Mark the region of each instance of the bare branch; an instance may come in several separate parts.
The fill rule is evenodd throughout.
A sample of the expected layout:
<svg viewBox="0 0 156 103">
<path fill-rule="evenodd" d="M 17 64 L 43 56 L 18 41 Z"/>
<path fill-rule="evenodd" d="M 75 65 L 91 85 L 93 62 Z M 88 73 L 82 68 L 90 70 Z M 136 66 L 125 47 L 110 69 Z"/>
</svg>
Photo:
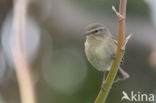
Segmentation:
<svg viewBox="0 0 156 103">
<path fill-rule="evenodd" d="M 14 57 L 15 65 L 16 69 L 15 69 L 18 81 L 21 97 L 21 103 L 36 103 L 34 89 L 31 76 L 30 69 L 28 63 L 26 59 L 26 57 L 24 49 L 24 44 L 25 26 L 26 14 L 29 2 L 28 0 L 14 0 L 13 22 L 13 30 L 15 38 L 15 44 L 14 53 Z"/>
</svg>

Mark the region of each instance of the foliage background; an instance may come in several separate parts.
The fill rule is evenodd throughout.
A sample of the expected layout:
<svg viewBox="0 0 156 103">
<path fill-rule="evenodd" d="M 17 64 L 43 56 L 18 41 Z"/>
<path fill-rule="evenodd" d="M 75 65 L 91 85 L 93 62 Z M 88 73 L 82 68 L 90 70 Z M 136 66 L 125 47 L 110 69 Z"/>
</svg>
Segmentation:
<svg viewBox="0 0 156 103">
<path fill-rule="evenodd" d="M 40 28 L 40 45 L 36 53 L 36 57 L 31 64 L 31 67 L 34 79 L 34 85 L 36 89 L 37 99 L 38 97 L 38 103 L 93 103 L 100 89 L 102 78 L 102 73 L 97 71 L 90 65 L 86 59 L 84 52 L 84 41 L 85 43 L 84 29 L 88 24 L 96 22 L 102 23 L 104 26 L 108 27 L 116 39 L 117 27 L 117 20 L 116 16 L 111 9 L 111 6 L 114 5 L 118 8 L 119 0 L 43 0 L 36 0 L 30 4 L 29 11 L 28 15 L 34 18 Z M 156 29 L 153 19 L 155 7 L 148 3 L 151 0 L 128 0 L 126 32 L 128 34 L 132 32 L 134 34 L 128 44 L 122 66 L 131 76 L 128 80 L 118 83 L 114 84 L 108 98 L 107 103 L 119 103 L 122 96 L 122 90 L 126 91 L 128 94 L 133 90 L 136 94 L 139 90 L 142 93 L 151 93 L 156 94 L 156 75 L 155 48 Z M 0 64 L 0 94 L 2 103 L 20 103 L 19 94 L 16 78 L 14 70 L 14 67 L 11 67 L 8 61 L 8 58 L 5 53 L 0 53 L 2 56 L 1 63 L 4 62 L 3 64 Z M 0 0 L 0 22 L 1 30 L 0 39 L 2 39 L 3 24 L 6 18 L 13 8 L 13 4 L 11 0 Z M 4 46 L 1 42 L 0 48 L 2 52 Z M 125 99 L 124 103 L 129 103 Z M 34 42 L 32 40 L 30 44 Z M 146 103 L 145 101 L 141 103 Z M 31 48 L 31 44 L 29 47 Z"/>
</svg>

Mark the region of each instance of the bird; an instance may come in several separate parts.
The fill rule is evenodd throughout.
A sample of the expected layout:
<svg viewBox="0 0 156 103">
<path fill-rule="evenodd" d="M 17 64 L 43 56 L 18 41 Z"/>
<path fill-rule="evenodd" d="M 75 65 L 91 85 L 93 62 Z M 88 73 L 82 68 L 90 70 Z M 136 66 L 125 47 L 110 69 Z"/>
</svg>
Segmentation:
<svg viewBox="0 0 156 103">
<path fill-rule="evenodd" d="M 109 72 L 114 59 L 115 59 L 115 55 L 117 48 L 117 41 L 113 39 L 112 35 L 108 28 L 104 27 L 102 24 L 98 23 L 92 23 L 94 24 L 89 24 L 85 29 L 86 40 L 84 45 L 85 47 L 85 53 L 88 60 L 91 64 L 96 70 L 104 72 L 104 78 L 105 80 L 106 72 Z M 119 72 L 118 70 L 117 76 L 114 82 L 117 82 L 121 80 L 125 80 L 125 79 L 129 78 L 129 74 L 119 67 Z"/>
</svg>

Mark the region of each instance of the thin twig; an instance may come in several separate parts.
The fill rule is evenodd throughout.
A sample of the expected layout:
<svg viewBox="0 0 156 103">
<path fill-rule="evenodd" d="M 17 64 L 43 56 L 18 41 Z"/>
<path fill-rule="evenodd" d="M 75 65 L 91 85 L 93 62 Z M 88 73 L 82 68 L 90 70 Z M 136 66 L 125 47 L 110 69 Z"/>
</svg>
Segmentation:
<svg viewBox="0 0 156 103">
<path fill-rule="evenodd" d="M 126 37 L 124 45 L 122 46 L 122 50 L 124 50 L 124 52 L 129 39 L 131 38 L 133 34 L 132 33 L 130 34 Z"/>
<path fill-rule="evenodd" d="M 124 18 L 119 12 L 118 13 L 115 7 L 113 6 L 112 5 L 112 9 L 116 14 L 119 20 L 118 19 L 119 22 L 125 19 Z"/>
<path fill-rule="evenodd" d="M 117 12 L 115 8 L 113 8 L 118 17 L 123 17 L 123 20 L 119 21 L 118 22 L 118 44 L 116 54 L 115 60 L 114 60 L 110 71 L 104 83 L 103 87 L 105 90 L 102 89 L 102 87 L 95 101 L 95 103 L 105 103 L 106 100 L 111 88 L 113 83 L 119 67 L 125 51 L 122 50 L 123 45 L 124 47 L 125 41 L 125 26 L 126 14 L 126 10 L 127 0 L 120 0 L 119 13 Z"/>
<path fill-rule="evenodd" d="M 30 70 L 28 63 L 26 59 L 26 57 L 24 49 L 24 44 L 25 26 L 26 14 L 29 2 L 28 0 L 14 0 L 13 22 L 13 27 L 15 40 L 14 57 L 15 65 L 16 69 L 15 69 L 19 86 L 21 98 L 21 103 L 36 103 L 35 96 L 34 88 L 33 85 Z"/>
</svg>

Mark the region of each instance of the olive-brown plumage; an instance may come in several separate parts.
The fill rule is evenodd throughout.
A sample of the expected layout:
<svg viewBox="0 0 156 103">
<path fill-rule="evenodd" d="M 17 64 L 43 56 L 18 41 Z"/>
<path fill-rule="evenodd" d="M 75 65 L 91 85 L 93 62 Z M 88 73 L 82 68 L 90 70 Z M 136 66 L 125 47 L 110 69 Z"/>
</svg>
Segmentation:
<svg viewBox="0 0 156 103">
<path fill-rule="evenodd" d="M 106 28 L 101 25 L 103 24 L 92 24 L 88 26 L 87 27 L 85 32 L 86 36 L 85 47 L 85 52 L 88 60 L 95 68 L 96 69 L 100 71 L 109 71 L 111 67 L 113 60 L 115 57 L 116 50 L 117 46 L 117 44 L 114 39 L 113 39 L 111 34 L 109 30 Z M 128 78 L 129 76 L 126 72 L 121 69 L 120 70 L 124 79 Z"/>
</svg>

